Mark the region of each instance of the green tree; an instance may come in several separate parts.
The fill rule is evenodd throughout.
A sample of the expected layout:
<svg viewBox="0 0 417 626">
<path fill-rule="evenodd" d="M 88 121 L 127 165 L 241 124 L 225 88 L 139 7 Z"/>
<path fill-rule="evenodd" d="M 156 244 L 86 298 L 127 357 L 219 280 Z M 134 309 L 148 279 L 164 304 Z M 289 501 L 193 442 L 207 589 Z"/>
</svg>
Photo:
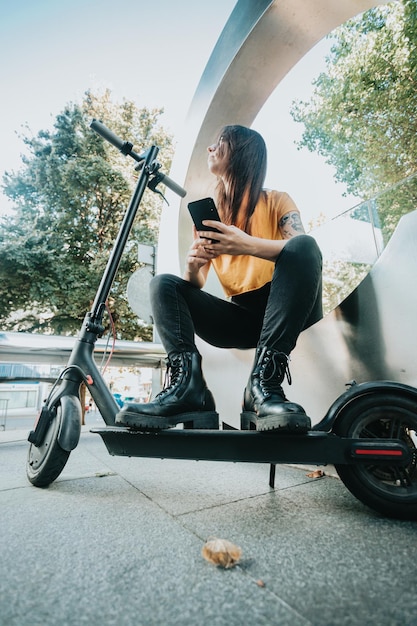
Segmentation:
<svg viewBox="0 0 417 626">
<path fill-rule="evenodd" d="M 335 308 L 356 288 L 369 272 L 370 266 L 363 263 L 352 263 L 340 260 L 334 261 L 324 261 L 323 266 L 323 312 L 326 314 Z"/>
<path fill-rule="evenodd" d="M 304 147 L 323 156 L 336 170 L 336 179 L 345 184 L 349 193 L 367 199 L 377 196 L 376 205 L 385 239 L 389 238 L 400 216 L 416 206 L 417 194 L 417 180 L 416 173 L 417 151 L 417 0 L 403 0 L 369 10 L 360 16 L 345 23 L 331 34 L 333 44 L 327 62 L 326 71 L 315 80 L 313 96 L 309 102 L 295 102 L 291 111 L 294 120 L 303 123 L 305 128 L 299 147 Z M 365 213 L 356 215 L 356 219 L 369 219 Z M 406 185 L 398 184 L 406 178 Z"/>
<path fill-rule="evenodd" d="M 135 143 L 135 151 L 141 152 L 154 143 L 160 147 L 158 158 L 164 171 L 169 171 L 172 154 L 172 139 L 158 122 L 163 109 L 140 109 L 132 102 L 113 103 L 109 90 L 98 96 L 88 91 L 80 104 L 69 103 L 56 118 L 52 131 L 40 131 L 35 137 L 28 132 L 22 138 L 28 149 L 28 156 L 23 157 L 23 167 L 16 173 L 5 173 L 4 192 L 14 203 L 14 215 L 1 219 L 0 232 L 0 318 L 3 329 L 72 334 L 78 330 L 86 312 L 90 307 L 137 178 L 133 161 L 125 157 L 90 129 L 91 119 L 99 119 L 121 137 Z M 150 340 L 152 336 L 152 329 L 139 320 L 128 306 L 126 295 L 127 281 L 132 272 L 139 267 L 136 246 L 130 244 L 123 257 L 109 300 L 118 338 Z M 147 190 L 136 219 L 130 241 L 155 244 L 157 239 L 162 199 Z"/>
</svg>

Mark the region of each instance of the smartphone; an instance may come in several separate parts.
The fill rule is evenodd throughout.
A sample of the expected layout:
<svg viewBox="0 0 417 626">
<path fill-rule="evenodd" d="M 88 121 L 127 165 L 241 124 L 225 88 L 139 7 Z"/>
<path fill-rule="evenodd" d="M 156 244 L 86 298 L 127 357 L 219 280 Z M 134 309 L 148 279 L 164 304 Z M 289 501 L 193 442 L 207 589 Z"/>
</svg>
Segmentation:
<svg viewBox="0 0 417 626">
<path fill-rule="evenodd" d="M 203 199 L 188 203 L 188 209 L 195 225 L 197 231 L 205 231 L 220 232 L 213 227 L 211 227 L 201 224 L 205 220 L 212 220 L 221 221 L 213 199 L 209 197 Z M 212 239 L 213 244 L 218 240 Z"/>
</svg>

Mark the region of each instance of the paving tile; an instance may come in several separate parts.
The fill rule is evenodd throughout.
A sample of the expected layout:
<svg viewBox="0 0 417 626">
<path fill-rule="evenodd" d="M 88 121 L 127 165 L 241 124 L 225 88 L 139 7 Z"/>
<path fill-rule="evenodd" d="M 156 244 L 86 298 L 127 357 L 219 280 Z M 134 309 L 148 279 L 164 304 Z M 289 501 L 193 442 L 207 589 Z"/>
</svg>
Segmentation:
<svg viewBox="0 0 417 626">
<path fill-rule="evenodd" d="M 377 624 L 381 626 L 416 626 L 417 605 L 413 589 L 417 571 L 414 555 L 415 523 L 383 519 L 356 500 L 336 477 L 310 479 L 306 468 L 277 466 L 277 489 L 268 488 L 268 466 L 261 465 L 111 457 L 98 436 L 85 432 L 59 478 L 47 489 L 37 489 L 28 483 L 25 473 L 27 441 L 0 441 L 0 533 L 2 545 L 0 564 L 0 626 L 110 625 L 231 626 L 244 624 L 291 626 L 343 626 Z M 205 540 L 212 535 L 225 538 L 243 547 L 242 563 L 226 571 L 207 563 L 200 554 Z"/>
</svg>

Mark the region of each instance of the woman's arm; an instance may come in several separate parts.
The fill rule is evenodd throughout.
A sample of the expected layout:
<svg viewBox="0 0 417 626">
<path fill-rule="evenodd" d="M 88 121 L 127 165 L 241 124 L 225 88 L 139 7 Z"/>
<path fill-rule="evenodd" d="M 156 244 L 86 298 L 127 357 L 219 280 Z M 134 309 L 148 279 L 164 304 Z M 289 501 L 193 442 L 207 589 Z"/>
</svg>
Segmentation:
<svg viewBox="0 0 417 626">
<path fill-rule="evenodd" d="M 305 234 L 305 230 L 302 223 L 300 215 L 298 211 L 291 211 L 283 215 L 279 222 L 279 229 L 284 239 L 288 239 L 292 238 L 301 234 Z"/>
<path fill-rule="evenodd" d="M 204 250 L 213 258 L 221 254 L 242 255 L 249 255 L 265 259 L 266 260 L 275 261 L 284 247 L 288 239 L 305 233 L 298 211 L 290 211 L 281 218 L 279 224 L 279 229 L 283 238 L 282 240 L 271 240 L 252 236 L 240 229 L 234 226 L 229 226 L 219 222 L 205 221 L 204 223 L 209 226 L 214 226 L 220 233 L 215 235 L 219 243 L 207 243 Z M 203 238 L 210 236 L 210 231 L 200 231 L 198 234 Z"/>
</svg>

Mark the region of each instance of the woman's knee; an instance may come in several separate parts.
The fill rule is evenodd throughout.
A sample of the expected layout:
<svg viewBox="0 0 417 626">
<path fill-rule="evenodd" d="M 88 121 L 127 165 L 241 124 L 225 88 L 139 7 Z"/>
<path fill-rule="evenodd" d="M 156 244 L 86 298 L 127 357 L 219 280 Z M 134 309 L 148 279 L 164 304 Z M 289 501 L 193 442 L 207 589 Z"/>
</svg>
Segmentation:
<svg viewBox="0 0 417 626">
<path fill-rule="evenodd" d="M 169 274 L 160 274 L 155 276 L 151 279 L 149 288 L 152 296 L 157 296 L 161 294 L 174 285 L 178 283 L 181 279 L 177 276 Z"/>
<path fill-rule="evenodd" d="M 305 260 L 312 260 L 310 261 L 318 260 L 321 262 L 322 257 L 320 249 L 316 241 L 312 236 L 303 234 L 304 235 L 299 235 L 288 240 L 285 246 L 284 251 L 296 253 L 296 254 L 301 256 Z"/>
</svg>

